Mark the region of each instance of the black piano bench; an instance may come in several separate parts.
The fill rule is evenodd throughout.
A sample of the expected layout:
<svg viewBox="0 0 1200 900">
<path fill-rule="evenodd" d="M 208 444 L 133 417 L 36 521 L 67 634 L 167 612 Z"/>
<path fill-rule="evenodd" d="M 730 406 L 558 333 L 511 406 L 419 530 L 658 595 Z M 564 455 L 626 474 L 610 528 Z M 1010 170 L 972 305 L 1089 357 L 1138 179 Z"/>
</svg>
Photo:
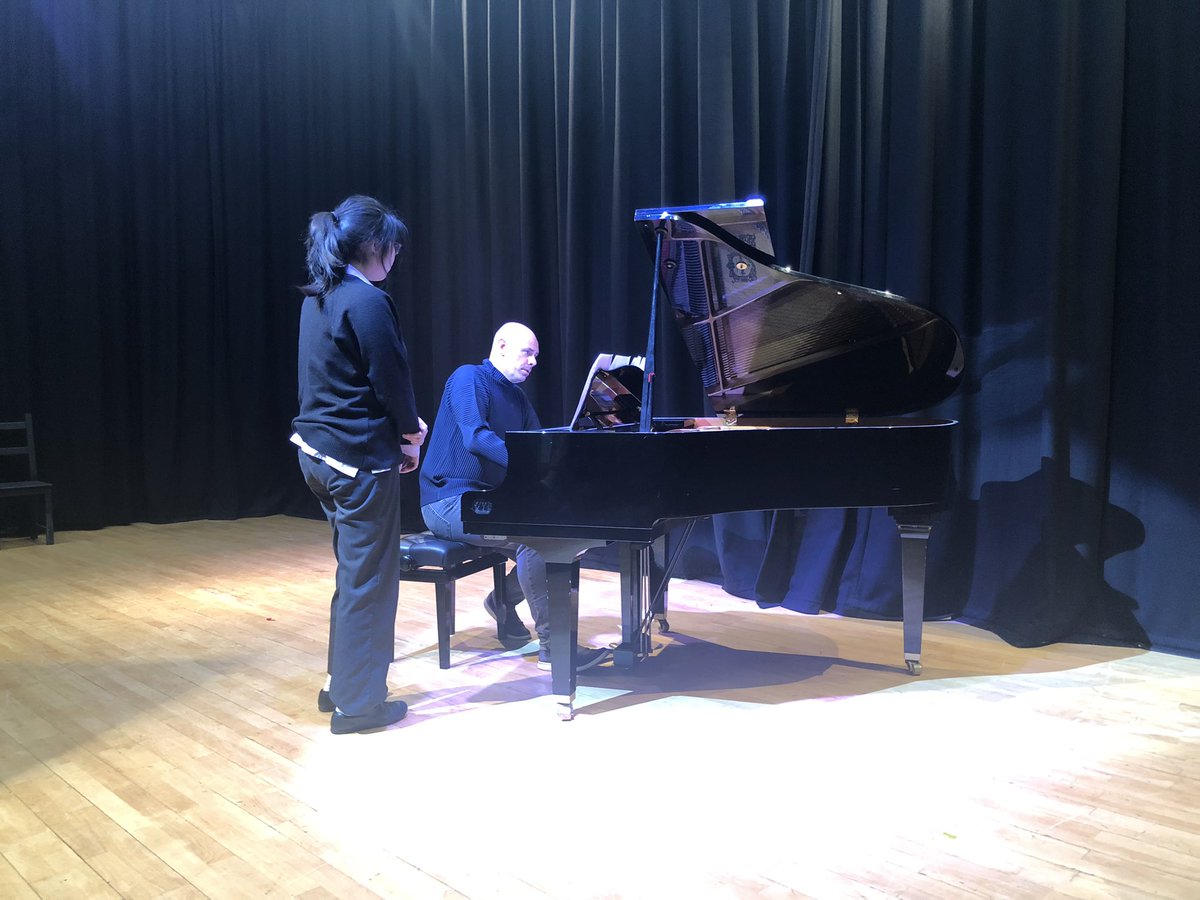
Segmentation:
<svg viewBox="0 0 1200 900">
<path fill-rule="evenodd" d="M 402 562 L 400 580 L 409 582 L 432 583 L 435 587 L 439 664 L 440 669 L 450 668 L 450 637 L 455 631 L 455 587 L 457 580 L 488 568 L 492 569 L 497 612 L 504 612 L 504 587 L 507 558 L 500 553 L 466 543 L 438 538 L 427 531 L 403 537 L 400 542 Z M 502 636 L 503 618 L 497 621 L 497 638 Z"/>
</svg>

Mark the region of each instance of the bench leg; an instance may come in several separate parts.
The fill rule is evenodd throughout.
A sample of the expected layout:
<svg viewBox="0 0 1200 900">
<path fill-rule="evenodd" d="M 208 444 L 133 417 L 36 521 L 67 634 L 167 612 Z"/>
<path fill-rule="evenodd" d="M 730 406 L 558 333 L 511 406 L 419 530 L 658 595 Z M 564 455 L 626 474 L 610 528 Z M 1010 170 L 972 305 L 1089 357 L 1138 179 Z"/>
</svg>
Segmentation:
<svg viewBox="0 0 1200 900">
<path fill-rule="evenodd" d="M 507 561 L 492 567 L 493 579 L 493 590 L 494 596 L 498 609 L 507 606 L 506 585 L 506 579 Z"/>
<path fill-rule="evenodd" d="M 446 583 L 436 583 L 435 588 L 439 665 L 440 669 L 448 669 L 450 665 L 450 637 L 454 632 L 455 586 L 453 579 Z"/>
<path fill-rule="evenodd" d="M 493 579 L 493 593 L 496 624 L 496 639 L 503 644 L 506 639 L 505 628 L 509 608 L 507 604 L 506 589 L 506 574 L 507 560 L 492 567 Z"/>
</svg>

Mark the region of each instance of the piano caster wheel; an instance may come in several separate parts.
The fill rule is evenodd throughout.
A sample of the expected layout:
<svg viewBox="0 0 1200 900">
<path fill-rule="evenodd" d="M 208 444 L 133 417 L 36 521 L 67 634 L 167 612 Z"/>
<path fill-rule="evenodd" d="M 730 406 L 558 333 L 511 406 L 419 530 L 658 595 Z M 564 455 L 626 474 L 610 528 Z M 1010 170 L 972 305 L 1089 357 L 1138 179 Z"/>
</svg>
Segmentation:
<svg viewBox="0 0 1200 900">
<path fill-rule="evenodd" d="M 669 623 L 665 617 L 658 617 L 658 624 L 659 632 L 663 634 L 670 632 L 670 628 Z"/>
<path fill-rule="evenodd" d="M 906 660 L 909 675 L 914 676 L 922 674 L 922 666 L 920 662 L 915 660 Z"/>
<path fill-rule="evenodd" d="M 572 721 L 574 713 L 572 700 L 559 700 L 556 705 L 559 718 L 563 721 Z"/>
</svg>

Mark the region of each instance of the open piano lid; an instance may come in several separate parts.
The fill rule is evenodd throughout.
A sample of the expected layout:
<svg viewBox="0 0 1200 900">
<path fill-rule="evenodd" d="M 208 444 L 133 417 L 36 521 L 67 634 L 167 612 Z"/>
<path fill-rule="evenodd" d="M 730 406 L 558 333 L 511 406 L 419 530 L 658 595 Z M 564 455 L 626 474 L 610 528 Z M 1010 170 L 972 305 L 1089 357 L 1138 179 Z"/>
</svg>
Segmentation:
<svg viewBox="0 0 1200 900">
<path fill-rule="evenodd" d="M 767 417 L 861 414 L 882 415 L 911 412 L 931 406 L 953 393 L 963 371 L 963 352 L 956 330 L 940 317 L 893 294 L 801 274 L 776 264 L 761 198 L 743 202 L 637 210 L 634 218 L 654 259 L 657 233 L 661 228 L 664 242 L 659 272 L 660 286 L 697 366 L 714 412 Z"/>
</svg>

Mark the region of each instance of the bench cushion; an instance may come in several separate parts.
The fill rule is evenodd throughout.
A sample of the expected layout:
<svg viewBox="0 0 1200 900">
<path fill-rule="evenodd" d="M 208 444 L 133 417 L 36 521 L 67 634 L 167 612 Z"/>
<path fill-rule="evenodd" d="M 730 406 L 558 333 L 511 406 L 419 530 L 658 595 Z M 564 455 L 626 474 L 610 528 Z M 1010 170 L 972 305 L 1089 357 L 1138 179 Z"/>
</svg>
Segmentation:
<svg viewBox="0 0 1200 900">
<path fill-rule="evenodd" d="M 400 542 L 400 551 L 404 561 L 403 566 L 406 570 L 425 567 L 448 569 L 489 556 L 497 556 L 497 562 L 503 559 L 502 555 L 490 549 L 456 541 L 439 538 L 428 532 L 423 532 L 403 537 Z"/>
</svg>

